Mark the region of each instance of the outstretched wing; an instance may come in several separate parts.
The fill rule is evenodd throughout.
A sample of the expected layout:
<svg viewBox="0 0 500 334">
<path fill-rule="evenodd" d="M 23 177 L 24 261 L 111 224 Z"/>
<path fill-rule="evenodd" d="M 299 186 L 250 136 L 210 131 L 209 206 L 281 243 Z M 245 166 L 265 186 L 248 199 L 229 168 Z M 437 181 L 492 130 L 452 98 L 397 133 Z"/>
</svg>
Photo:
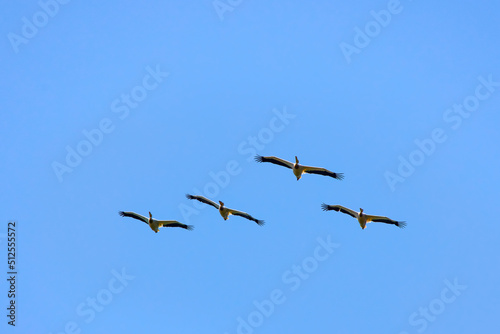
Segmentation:
<svg viewBox="0 0 500 334">
<path fill-rule="evenodd" d="M 292 169 L 294 165 L 294 164 L 288 161 L 272 156 L 266 157 L 258 155 L 257 156 L 256 154 L 255 159 L 257 162 L 269 162 L 275 164 Z"/>
<path fill-rule="evenodd" d="M 234 215 L 243 217 L 250 220 L 255 222 L 259 225 L 261 226 L 265 224 L 266 223 L 262 220 L 259 220 L 253 217 L 247 213 L 243 212 L 237 210 L 229 209 L 229 212 Z"/>
<path fill-rule="evenodd" d="M 388 217 L 380 216 L 366 215 L 367 221 L 375 222 L 379 222 L 383 223 L 392 224 L 402 228 L 406 227 L 406 222 L 404 221 L 396 221 L 389 218 Z"/>
<path fill-rule="evenodd" d="M 342 180 L 344 177 L 343 173 L 338 173 L 332 172 L 324 168 L 315 167 L 307 166 L 303 166 L 305 174 L 306 173 L 313 174 L 317 174 L 327 176 L 329 176 L 339 180 Z"/>
<path fill-rule="evenodd" d="M 119 215 L 123 217 L 130 217 L 135 219 L 140 220 L 148 224 L 148 218 L 145 217 L 139 214 L 132 212 L 128 212 L 118 211 Z"/>
<path fill-rule="evenodd" d="M 183 228 L 187 230 L 193 230 L 194 226 L 190 225 L 183 224 L 177 221 L 173 220 L 165 220 L 163 221 L 158 221 L 159 226 L 162 227 L 178 227 Z"/>
<path fill-rule="evenodd" d="M 186 194 L 186 197 L 189 199 L 194 199 L 206 204 L 210 205 L 216 208 L 217 209 L 219 209 L 219 204 L 216 203 L 202 196 L 195 196 L 188 194 Z"/>
<path fill-rule="evenodd" d="M 347 214 L 353 217 L 354 218 L 358 218 L 358 213 L 352 210 L 347 208 L 340 205 L 328 205 L 324 203 L 321 206 L 324 211 L 328 211 L 333 210 L 339 212 L 343 212 L 341 213 Z"/>
</svg>

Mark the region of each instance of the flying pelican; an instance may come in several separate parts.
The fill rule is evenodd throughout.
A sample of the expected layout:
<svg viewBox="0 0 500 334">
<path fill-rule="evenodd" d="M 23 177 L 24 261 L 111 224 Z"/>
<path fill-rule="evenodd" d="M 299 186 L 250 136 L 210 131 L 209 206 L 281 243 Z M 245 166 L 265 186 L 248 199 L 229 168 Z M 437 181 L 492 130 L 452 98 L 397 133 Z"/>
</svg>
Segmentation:
<svg viewBox="0 0 500 334">
<path fill-rule="evenodd" d="M 332 177 L 336 179 L 341 180 L 344 178 L 343 173 L 335 173 L 323 168 L 307 166 L 300 165 L 297 156 L 295 156 L 295 163 L 290 162 L 273 156 L 266 157 L 258 155 L 256 155 L 254 159 L 258 162 L 268 162 L 292 169 L 294 174 L 297 179 L 297 181 L 301 178 L 303 173 L 316 174 L 328 176 Z"/>
<path fill-rule="evenodd" d="M 149 226 L 156 234 L 159 230 L 159 227 L 179 227 L 183 228 L 187 230 L 192 230 L 194 227 L 191 225 L 186 225 L 174 220 L 157 220 L 153 218 L 151 212 L 149 212 L 149 219 L 141 215 L 134 212 L 127 212 L 119 211 L 119 215 L 123 217 L 130 217 L 144 222 L 149 225 Z"/>
<path fill-rule="evenodd" d="M 261 226 L 265 223 L 263 220 L 259 220 L 244 212 L 232 209 L 225 207 L 223 202 L 219 201 L 220 205 L 202 196 L 195 196 L 186 194 L 187 199 L 194 199 L 206 204 L 210 205 L 214 207 L 219 210 L 219 212 L 224 219 L 224 220 L 228 220 L 229 215 L 233 215 L 240 216 L 253 221 L 257 223 L 257 224 Z"/>
<path fill-rule="evenodd" d="M 359 213 L 352 210 L 339 205 L 328 205 L 324 203 L 321 206 L 324 211 L 334 210 L 335 211 L 344 213 L 349 215 L 357 219 L 362 229 L 365 229 L 368 222 L 378 222 L 390 224 L 393 224 L 403 229 L 406 225 L 406 222 L 402 221 L 396 221 L 391 219 L 387 217 L 381 216 L 367 215 L 363 213 L 363 209 L 361 207 Z"/>
</svg>

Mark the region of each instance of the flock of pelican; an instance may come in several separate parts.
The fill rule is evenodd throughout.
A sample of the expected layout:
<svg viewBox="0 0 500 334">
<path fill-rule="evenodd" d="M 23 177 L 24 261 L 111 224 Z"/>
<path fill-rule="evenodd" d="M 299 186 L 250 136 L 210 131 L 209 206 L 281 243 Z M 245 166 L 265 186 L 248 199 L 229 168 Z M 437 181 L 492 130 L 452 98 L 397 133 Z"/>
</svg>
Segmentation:
<svg viewBox="0 0 500 334">
<path fill-rule="evenodd" d="M 336 173 L 321 167 L 315 167 L 300 165 L 297 156 L 295 156 L 295 163 L 290 162 L 273 156 L 266 157 L 258 155 L 254 157 L 257 162 L 268 162 L 291 169 L 298 182 L 304 173 L 322 175 L 331 177 L 340 180 L 344 178 L 343 173 Z M 393 220 L 387 217 L 383 216 L 368 215 L 364 213 L 362 208 L 357 212 L 340 205 L 328 205 L 324 203 L 321 206 L 324 211 L 329 211 L 331 210 L 343 213 L 351 216 L 358 221 L 362 229 L 365 229 L 368 222 L 377 222 L 391 224 L 401 228 L 406 227 L 406 222 Z M 218 204 L 211 200 L 203 196 L 186 194 L 186 197 L 191 200 L 196 200 L 208 205 L 210 205 L 217 209 L 225 221 L 232 215 L 239 216 L 255 222 L 260 226 L 264 225 L 264 221 L 257 219 L 245 212 L 227 208 L 221 200 Z M 149 212 L 149 218 L 133 212 L 129 212 L 119 211 L 119 215 L 125 217 L 130 217 L 145 222 L 156 234 L 160 227 L 179 227 L 188 230 L 192 230 L 194 226 L 183 224 L 174 220 L 158 220 L 153 218 L 151 212 Z"/>
</svg>

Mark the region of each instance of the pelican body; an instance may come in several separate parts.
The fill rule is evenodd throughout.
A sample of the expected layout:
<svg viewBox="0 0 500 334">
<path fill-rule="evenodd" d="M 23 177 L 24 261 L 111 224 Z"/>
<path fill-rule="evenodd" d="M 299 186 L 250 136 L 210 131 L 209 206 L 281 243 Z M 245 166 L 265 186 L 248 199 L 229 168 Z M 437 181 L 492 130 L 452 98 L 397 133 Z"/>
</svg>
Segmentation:
<svg viewBox="0 0 500 334">
<path fill-rule="evenodd" d="M 224 206 L 224 203 L 221 201 L 219 201 L 219 212 L 225 221 L 226 220 L 227 220 L 229 216 L 230 215 L 232 214 L 230 209 Z"/>
<path fill-rule="evenodd" d="M 273 156 L 266 157 L 258 155 L 254 157 L 257 162 L 268 162 L 288 168 L 292 169 L 293 173 L 297 179 L 298 182 L 301 178 L 304 173 L 324 175 L 325 176 L 329 176 L 336 179 L 341 180 L 344 178 L 343 173 L 338 173 L 332 172 L 324 168 L 300 165 L 297 156 L 295 156 L 295 163 L 290 162 Z"/>
<path fill-rule="evenodd" d="M 339 212 L 347 214 L 357 219 L 362 229 L 366 228 L 367 223 L 372 222 L 378 222 L 395 225 L 403 229 L 406 225 L 406 222 L 402 221 L 396 221 L 384 216 L 366 215 L 361 207 L 359 212 L 355 212 L 355 211 L 339 205 L 328 205 L 323 203 L 321 208 L 325 211 L 333 210 Z"/>
</svg>

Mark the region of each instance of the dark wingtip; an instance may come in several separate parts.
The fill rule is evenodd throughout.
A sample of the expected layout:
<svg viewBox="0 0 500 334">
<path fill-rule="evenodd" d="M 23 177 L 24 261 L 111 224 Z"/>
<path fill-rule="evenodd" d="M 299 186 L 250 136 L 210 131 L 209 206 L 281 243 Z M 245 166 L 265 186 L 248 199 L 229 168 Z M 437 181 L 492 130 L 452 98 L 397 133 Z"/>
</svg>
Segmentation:
<svg viewBox="0 0 500 334">
<path fill-rule="evenodd" d="M 123 217 L 125 216 L 124 212 L 123 211 L 119 211 L 118 214 Z"/>
<path fill-rule="evenodd" d="M 335 172 L 336 176 L 335 178 L 339 180 L 343 180 L 344 178 L 344 174 L 342 173 L 336 173 Z"/>
<path fill-rule="evenodd" d="M 401 228 L 405 228 L 407 225 L 408 224 L 404 221 L 398 221 L 396 225 Z"/>
<path fill-rule="evenodd" d="M 255 161 L 259 162 L 263 162 L 263 156 L 259 155 L 257 155 L 254 157 Z"/>
<path fill-rule="evenodd" d="M 265 221 L 263 220 L 256 220 L 256 223 L 260 226 L 261 226 L 265 225 Z"/>
<path fill-rule="evenodd" d="M 192 195 L 188 194 L 186 194 L 186 198 L 190 199 L 194 199 L 194 197 Z"/>
<path fill-rule="evenodd" d="M 323 203 L 322 203 L 321 207 L 323 210 L 324 211 L 329 211 L 328 206 L 327 204 Z"/>
<path fill-rule="evenodd" d="M 192 225 L 187 225 L 185 229 L 190 231 L 194 229 L 194 226 Z"/>
</svg>

